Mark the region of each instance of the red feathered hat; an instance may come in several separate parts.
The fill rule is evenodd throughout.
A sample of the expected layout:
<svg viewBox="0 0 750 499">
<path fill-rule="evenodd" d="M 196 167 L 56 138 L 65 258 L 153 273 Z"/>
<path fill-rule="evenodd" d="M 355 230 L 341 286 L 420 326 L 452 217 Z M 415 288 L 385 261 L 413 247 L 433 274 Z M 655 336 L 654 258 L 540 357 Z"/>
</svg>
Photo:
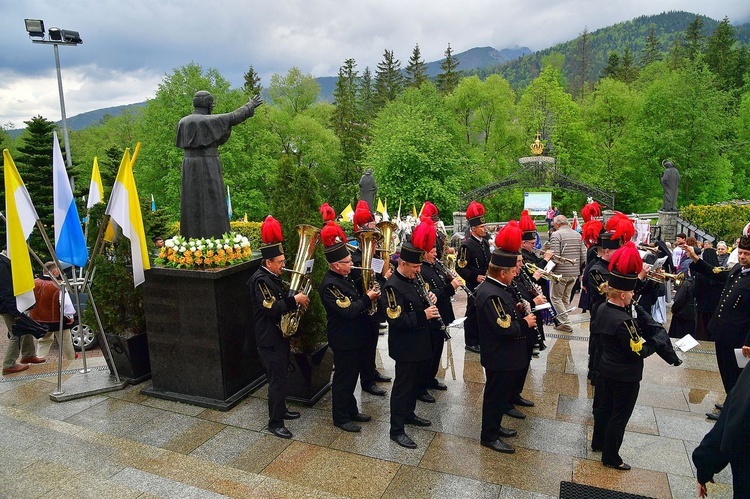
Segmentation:
<svg viewBox="0 0 750 499">
<path fill-rule="evenodd" d="M 327 203 L 323 203 L 320 207 L 320 212 L 322 216 L 324 222 L 333 221 L 335 220 L 336 216 L 334 209 Z"/>
<path fill-rule="evenodd" d="M 635 289 L 638 279 L 638 274 L 643 268 L 643 262 L 634 242 L 628 241 L 620 248 L 614 252 L 609 264 L 610 276 L 608 280 L 608 285 L 612 288 L 623 291 L 631 291 Z"/>
<path fill-rule="evenodd" d="M 523 210 L 520 217 L 519 224 L 521 230 L 523 231 L 522 240 L 536 240 L 537 235 L 536 226 L 532 218 L 529 214 L 528 210 Z"/>
<path fill-rule="evenodd" d="M 581 215 L 585 223 L 595 218 L 601 217 L 601 207 L 595 200 L 590 203 L 585 205 L 581 210 Z"/>
<path fill-rule="evenodd" d="M 523 232 L 520 227 L 519 223 L 515 220 L 511 220 L 497 233 L 495 240 L 495 246 L 508 253 L 519 253 L 521 245 Z"/>
<path fill-rule="evenodd" d="M 434 204 L 429 201 L 425 201 L 422 211 L 420 215 L 420 219 L 432 218 L 438 215 L 438 209 Z"/>
<path fill-rule="evenodd" d="M 621 241 L 621 244 L 630 241 L 635 234 L 635 229 L 633 221 L 628 218 L 627 216 L 620 212 L 616 212 L 606 223 L 606 230 L 611 233 L 611 239 Z"/>
<path fill-rule="evenodd" d="M 357 205 L 353 216 L 353 220 L 354 232 L 358 231 L 366 224 L 375 220 L 370 210 L 368 203 L 364 200 L 360 200 Z"/>
<path fill-rule="evenodd" d="M 597 246 L 599 242 L 599 238 L 601 233 L 604 229 L 602 222 L 598 220 L 591 219 L 585 222 L 582 227 L 582 231 L 581 236 L 583 241 L 588 248 L 593 246 Z"/>
<path fill-rule="evenodd" d="M 485 207 L 480 203 L 476 201 L 472 201 L 468 206 L 466 212 L 466 217 L 470 227 L 481 225 L 485 223 Z"/>
<path fill-rule="evenodd" d="M 411 241 L 412 245 L 426 252 L 430 252 L 435 247 L 436 239 L 436 228 L 434 223 L 431 218 L 426 218 L 421 221 L 413 230 L 411 237 Z"/>
<path fill-rule="evenodd" d="M 324 253 L 328 263 L 333 263 L 341 261 L 350 254 L 346 246 L 347 239 L 343 230 L 338 223 L 329 220 L 321 230 L 321 240 L 324 246 Z"/>
<path fill-rule="evenodd" d="M 283 254 L 283 246 L 282 248 L 283 237 L 282 228 L 280 222 L 271 215 L 268 215 L 262 224 L 261 229 L 261 239 L 263 244 L 260 248 L 263 259 L 271 259 Z"/>
</svg>

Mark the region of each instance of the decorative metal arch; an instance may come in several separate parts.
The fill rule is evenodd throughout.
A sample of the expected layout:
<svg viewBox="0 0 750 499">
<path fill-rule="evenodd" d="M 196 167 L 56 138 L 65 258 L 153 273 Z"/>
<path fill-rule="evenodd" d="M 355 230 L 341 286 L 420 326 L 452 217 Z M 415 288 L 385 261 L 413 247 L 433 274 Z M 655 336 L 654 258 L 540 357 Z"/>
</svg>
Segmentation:
<svg viewBox="0 0 750 499">
<path fill-rule="evenodd" d="M 614 193 L 605 191 L 571 178 L 557 171 L 555 158 L 546 156 L 519 157 L 520 168 L 504 178 L 461 195 L 462 206 L 473 200 L 481 199 L 488 196 L 501 188 L 517 184 L 524 186 L 532 186 L 536 188 L 551 187 L 557 187 L 568 190 L 581 192 L 592 198 L 605 207 L 614 209 L 615 198 Z"/>
</svg>

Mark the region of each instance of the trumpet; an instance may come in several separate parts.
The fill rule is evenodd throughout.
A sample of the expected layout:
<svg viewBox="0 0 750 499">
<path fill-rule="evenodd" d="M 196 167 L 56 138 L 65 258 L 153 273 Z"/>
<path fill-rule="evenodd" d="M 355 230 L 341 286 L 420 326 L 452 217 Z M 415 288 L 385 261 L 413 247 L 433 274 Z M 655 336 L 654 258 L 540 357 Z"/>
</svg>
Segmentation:
<svg viewBox="0 0 750 499">
<path fill-rule="evenodd" d="M 644 244 L 638 244 L 637 247 L 640 250 L 650 252 L 654 254 L 654 255 L 658 254 L 659 250 L 659 248 L 658 247 L 654 247 Z"/>
<path fill-rule="evenodd" d="M 554 262 L 558 264 L 563 263 L 574 265 L 578 263 L 578 259 L 571 259 L 561 256 L 557 255 L 553 255 L 552 258 Z"/>
<path fill-rule="evenodd" d="M 647 272 L 646 277 L 649 280 L 660 283 L 663 283 L 667 280 L 673 280 L 678 287 L 683 282 L 685 277 L 683 272 L 676 274 L 667 273 L 660 269 L 652 269 Z"/>
<path fill-rule="evenodd" d="M 525 268 L 532 274 L 540 270 L 542 278 L 553 281 L 558 284 L 562 278 L 562 274 L 555 274 L 539 268 L 535 264 L 526 262 L 528 263 L 524 263 Z"/>
</svg>

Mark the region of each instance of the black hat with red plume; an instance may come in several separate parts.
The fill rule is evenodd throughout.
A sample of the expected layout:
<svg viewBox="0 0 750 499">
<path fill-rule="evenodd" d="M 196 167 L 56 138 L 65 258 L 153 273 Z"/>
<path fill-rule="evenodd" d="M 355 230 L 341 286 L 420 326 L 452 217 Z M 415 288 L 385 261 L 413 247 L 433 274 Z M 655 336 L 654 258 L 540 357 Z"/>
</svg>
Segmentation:
<svg viewBox="0 0 750 499">
<path fill-rule="evenodd" d="M 630 241 L 635 234 L 635 227 L 633 221 L 629 219 L 626 215 L 620 212 L 616 212 L 606 223 L 606 231 L 611 234 L 611 241 L 619 245 L 614 247 L 625 245 L 623 244 Z"/>
<path fill-rule="evenodd" d="M 592 201 L 592 202 L 585 205 L 581 210 L 581 215 L 585 223 L 596 218 L 600 218 L 602 214 L 600 205 L 596 201 Z"/>
<path fill-rule="evenodd" d="M 436 228 L 434 223 L 431 218 L 426 218 L 421 221 L 414 229 L 412 233 L 411 240 L 413 246 L 428 253 L 435 248 L 436 238 Z"/>
<path fill-rule="evenodd" d="M 511 220 L 499 231 L 495 239 L 496 250 L 492 253 L 490 262 L 494 265 L 506 268 L 515 267 L 516 265 L 522 241 L 522 231 L 517 221 Z"/>
<path fill-rule="evenodd" d="M 633 291 L 637 285 L 638 279 L 638 274 L 643 270 L 643 262 L 641 256 L 633 242 L 628 241 L 612 255 L 609 265 L 610 275 L 608 281 L 609 287 L 621 291 Z"/>
<path fill-rule="evenodd" d="M 349 254 L 346 244 L 347 239 L 345 233 L 339 224 L 335 222 L 335 211 L 327 202 L 320 206 L 320 212 L 323 217 L 325 224 L 321 230 L 320 235 L 324 248 L 325 257 L 328 263 L 334 263 L 346 258 Z"/>
<path fill-rule="evenodd" d="M 600 235 L 605 230 L 601 221 L 592 219 L 587 221 L 583 224 L 581 237 L 585 245 L 589 248 L 601 245 Z"/>
<path fill-rule="evenodd" d="M 478 226 L 484 224 L 485 224 L 485 207 L 480 203 L 476 201 L 472 201 L 468 206 L 466 212 L 466 216 L 468 223 L 470 227 Z"/>
<path fill-rule="evenodd" d="M 263 244 L 260 249 L 263 259 L 271 259 L 284 254 L 282 243 L 283 241 L 283 236 L 281 223 L 271 215 L 268 215 L 261 226 L 261 239 Z"/>
<path fill-rule="evenodd" d="M 532 240 L 536 241 L 537 235 L 536 226 L 532 218 L 529 213 L 526 209 L 522 211 L 519 222 L 519 226 L 523 233 L 522 236 L 522 240 Z"/>
<path fill-rule="evenodd" d="M 375 221 L 368 204 L 365 200 L 360 200 L 357 205 L 353 217 L 353 227 L 355 232 L 361 230 L 365 224 Z"/>
<path fill-rule="evenodd" d="M 425 201 L 420 214 L 420 219 L 423 220 L 428 218 L 434 221 L 438 214 L 439 213 L 437 208 L 434 204 L 429 201 Z"/>
</svg>

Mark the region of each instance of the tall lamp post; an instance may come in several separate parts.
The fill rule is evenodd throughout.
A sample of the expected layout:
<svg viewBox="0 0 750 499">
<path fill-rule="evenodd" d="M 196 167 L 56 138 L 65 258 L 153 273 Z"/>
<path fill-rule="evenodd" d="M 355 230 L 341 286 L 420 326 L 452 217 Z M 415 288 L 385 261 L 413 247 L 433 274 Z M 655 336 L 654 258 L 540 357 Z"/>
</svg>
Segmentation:
<svg viewBox="0 0 750 499">
<path fill-rule="evenodd" d="M 68 167 L 72 169 L 72 161 L 70 149 L 66 115 L 61 74 L 58 47 L 59 45 L 70 46 L 75 46 L 83 43 L 78 32 L 54 27 L 50 28 L 46 34 L 43 20 L 37 19 L 25 19 L 25 26 L 28 33 L 34 43 L 53 45 L 54 49 L 62 120 L 66 162 Z"/>
</svg>

